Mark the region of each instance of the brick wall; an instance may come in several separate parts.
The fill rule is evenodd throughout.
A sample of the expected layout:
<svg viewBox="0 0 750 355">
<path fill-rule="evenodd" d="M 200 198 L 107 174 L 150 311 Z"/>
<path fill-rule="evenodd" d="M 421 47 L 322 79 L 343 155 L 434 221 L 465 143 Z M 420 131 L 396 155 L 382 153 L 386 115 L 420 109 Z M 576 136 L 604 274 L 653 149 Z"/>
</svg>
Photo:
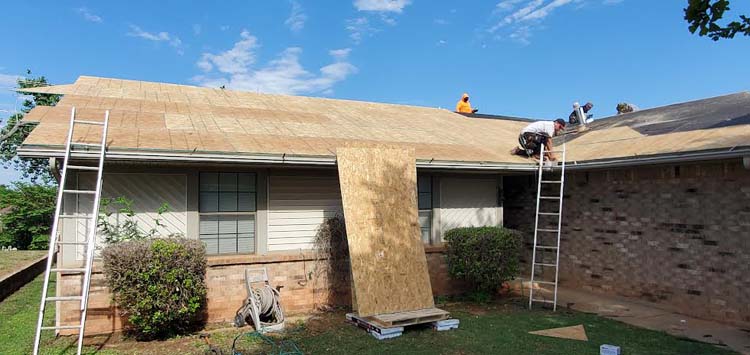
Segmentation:
<svg viewBox="0 0 750 355">
<path fill-rule="evenodd" d="M 750 176 L 739 159 L 698 164 L 650 166 L 627 169 L 574 172 L 567 175 L 564 197 L 560 277 L 562 286 L 640 298 L 686 314 L 745 326 L 750 325 Z M 533 231 L 536 185 L 534 176 L 518 176 L 505 178 L 505 226 L 525 231 L 527 251 L 523 259 L 527 266 L 523 276 L 528 277 Z"/>
<path fill-rule="evenodd" d="M 323 274 L 318 277 L 311 277 L 315 263 L 312 255 L 296 253 L 265 256 L 241 256 L 209 257 L 209 267 L 207 271 L 208 302 L 207 309 L 207 322 L 231 322 L 237 310 L 242 304 L 247 294 L 244 281 L 244 269 L 249 268 L 266 267 L 274 287 L 281 287 L 281 302 L 286 314 L 291 315 L 311 312 L 322 305 L 351 305 L 350 282 L 347 275 L 332 275 L 337 280 L 330 282 L 328 275 Z M 96 264 L 92 278 L 88 315 L 86 325 L 86 334 L 108 333 L 123 328 L 123 321 L 117 314 L 117 308 L 110 302 L 111 296 L 106 287 L 99 267 Z M 427 246 L 426 251 L 427 260 L 434 296 L 454 294 L 461 291 L 462 287 L 455 287 L 455 282 L 449 278 L 442 248 Z M 65 302 L 57 312 L 62 325 L 76 325 L 79 318 L 78 303 Z M 58 291 L 67 295 L 80 293 L 80 275 L 66 275 L 58 278 Z"/>
</svg>

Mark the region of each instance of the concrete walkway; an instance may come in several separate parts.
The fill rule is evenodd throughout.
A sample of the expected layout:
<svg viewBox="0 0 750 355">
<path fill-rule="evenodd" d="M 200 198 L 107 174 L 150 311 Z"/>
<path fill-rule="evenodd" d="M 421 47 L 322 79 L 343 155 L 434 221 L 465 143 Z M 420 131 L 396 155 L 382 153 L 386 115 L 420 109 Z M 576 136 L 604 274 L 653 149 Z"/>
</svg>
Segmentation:
<svg viewBox="0 0 750 355">
<path fill-rule="evenodd" d="M 730 348 L 743 354 L 750 354 L 750 330 L 735 327 L 711 321 L 703 320 L 679 314 L 672 311 L 656 308 L 656 305 L 639 300 L 611 295 L 596 294 L 576 289 L 558 288 L 558 307 L 566 307 L 582 312 L 593 313 L 629 324 L 647 329 L 663 331 L 675 336 L 679 336 Z M 545 296 L 551 297 L 551 292 Z"/>
</svg>

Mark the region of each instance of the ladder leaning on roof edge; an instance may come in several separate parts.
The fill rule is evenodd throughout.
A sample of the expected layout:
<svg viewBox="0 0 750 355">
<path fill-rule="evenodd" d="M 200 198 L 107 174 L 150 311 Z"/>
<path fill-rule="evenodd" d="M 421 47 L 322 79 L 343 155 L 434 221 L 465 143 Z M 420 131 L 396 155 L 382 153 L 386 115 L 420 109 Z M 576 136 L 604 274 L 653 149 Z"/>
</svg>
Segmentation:
<svg viewBox="0 0 750 355">
<path fill-rule="evenodd" d="M 58 189 L 57 202 L 49 242 L 49 247 L 46 270 L 44 276 L 40 306 L 34 342 L 33 355 L 39 354 L 42 330 L 53 330 L 78 329 L 78 339 L 77 354 L 81 354 L 86 320 L 91 273 L 94 255 L 95 240 L 102 185 L 102 175 L 104 164 L 109 115 L 109 111 L 105 112 L 104 121 L 76 120 L 76 111 L 74 106 L 71 110 L 70 124 L 67 137 L 61 177 Z M 44 315 L 47 302 L 80 302 L 80 325 L 62 325 L 43 326 Z M 57 296 L 47 297 L 50 277 L 51 272 L 63 272 L 69 274 L 83 274 L 83 282 L 80 295 Z M 85 255 L 83 267 L 68 268 L 60 267 L 53 267 L 53 260 L 59 245 L 76 245 L 84 247 Z M 90 222 L 85 241 L 62 241 L 62 233 L 58 233 L 61 218 L 77 220 L 78 219 L 86 220 Z M 91 215 L 80 215 L 76 213 L 67 215 L 62 214 L 63 210 L 64 195 L 93 195 Z M 65 189 L 69 170 L 82 171 L 97 171 L 95 190 Z M 74 129 L 78 125 L 90 125 L 102 127 L 101 143 L 99 144 L 73 142 Z M 98 161 L 96 166 L 78 165 L 69 164 L 74 147 L 93 148 L 98 149 Z"/>
<path fill-rule="evenodd" d="M 558 283 L 558 278 L 562 213 L 562 209 L 566 162 L 566 146 L 564 142 L 561 151 L 549 151 L 545 152 L 545 144 L 541 145 L 539 166 L 535 221 L 534 230 L 533 250 L 529 294 L 529 308 L 531 309 L 534 302 L 545 303 L 551 303 L 553 306 L 553 311 L 556 310 Z M 552 301 L 546 299 L 534 298 L 535 271 L 537 266 L 541 267 L 554 268 L 555 272 L 554 281 L 535 281 L 539 284 L 553 285 L 554 289 L 554 295 Z M 545 170 L 545 153 L 561 153 L 560 167 L 560 179 L 543 180 Z M 540 216 L 557 216 L 557 229 L 543 228 L 539 228 L 539 224 Z M 540 245 L 538 236 L 540 232 L 549 234 L 556 233 L 556 245 Z M 540 211 L 541 200 L 559 200 L 558 211 Z M 542 196 L 542 187 L 548 184 L 553 185 L 559 185 L 559 196 Z M 545 250 L 555 250 L 555 260 L 554 264 L 545 261 L 543 257 Z M 541 251 L 540 260 L 543 262 L 537 262 L 537 251 Z M 549 171 L 554 172 L 550 165 Z"/>
</svg>

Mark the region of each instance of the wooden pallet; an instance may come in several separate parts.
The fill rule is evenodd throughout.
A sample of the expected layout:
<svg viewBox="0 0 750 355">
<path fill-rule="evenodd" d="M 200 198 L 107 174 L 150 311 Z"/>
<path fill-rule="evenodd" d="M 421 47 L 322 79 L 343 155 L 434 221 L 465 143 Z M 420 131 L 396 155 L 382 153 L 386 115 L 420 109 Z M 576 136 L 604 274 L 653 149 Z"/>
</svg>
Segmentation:
<svg viewBox="0 0 750 355">
<path fill-rule="evenodd" d="M 433 308 L 429 308 L 420 310 L 383 314 L 375 315 L 368 317 L 363 317 L 368 321 L 384 327 L 394 327 L 433 322 L 442 320 L 450 317 L 450 313 L 441 309 Z"/>
<path fill-rule="evenodd" d="M 398 326 L 384 327 L 370 321 L 371 317 L 360 317 L 352 312 L 346 315 L 347 320 L 353 324 L 365 330 L 374 337 L 379 340 L 389 339 L 398 337 L 402 335 L 405 326 Z M 411 325 L 416 325 L 420 324 L 425 325 L 429 325 L 437 331 L 445 331 L 453 329 L 457 329 L 460 323 L 458 319 L 443 319 L 436 321 L 427 321 L 419 323 L 414 323 Z"/>
</svg>

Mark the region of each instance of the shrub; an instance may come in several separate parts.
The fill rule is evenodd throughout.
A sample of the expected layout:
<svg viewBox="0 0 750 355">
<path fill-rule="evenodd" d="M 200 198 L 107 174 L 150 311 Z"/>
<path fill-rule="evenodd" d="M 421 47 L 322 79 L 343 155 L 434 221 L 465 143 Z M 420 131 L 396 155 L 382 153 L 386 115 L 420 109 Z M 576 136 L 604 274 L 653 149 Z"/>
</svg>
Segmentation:
<svg viewBox="0 0 750 355">
<path fill-rule="evenodd" d="M 104 275 L 115 300 L 122 309 L 121 313 L 130 323 L 129 332 L 138 339 L 147 340 L 166 337 L 190 331 L 201 325 L 202 311 L 206 304 L 206 287 L 205 280 L 206 268 L 205 247 L 200 241 L 177 238 L 164 239 L 134 240 L 109 245 L 104 248 L 101 256 L 104 262 Z"/>
<path fill-rule="evenodd" d="M 519 271 L 519 256 L 522 244 L 521 234 L 517 231 L 498 227 L 478 227 L 474 228 L 459 228 L 446 231 L 447 249 L 447 259 L 450 275 L 456 278 L 466 280 L 474 286 L 476 291 L 494 293 L 503 283 L 516 277 Z"/>
<path fill-rule="evenodd" d="M 56 204 L 56 187 L 39 185 L 17 182 L 9 188 L 0 185 L 0 208 L 6 209 L 0 217 L 0 222 L 2 226 L 0 234 L 0 247 L 13 247 L 21 250 L 32 249 L 47 249 L 49 236 Z"/>
</svg>

